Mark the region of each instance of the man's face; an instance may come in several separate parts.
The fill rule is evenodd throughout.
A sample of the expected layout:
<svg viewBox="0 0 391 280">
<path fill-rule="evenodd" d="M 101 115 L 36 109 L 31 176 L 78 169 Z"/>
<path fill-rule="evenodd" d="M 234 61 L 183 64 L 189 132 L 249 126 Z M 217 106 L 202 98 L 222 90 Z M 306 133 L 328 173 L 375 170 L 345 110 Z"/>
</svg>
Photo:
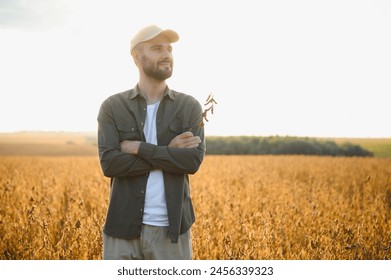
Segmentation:
<svg viewBox="0 0 391 280">
<path fill-rule="evenodd" d="M 155 79 L 161 81 L 163 81 L 171 77 L 173 69 L 173 64 L 172 47 L 168 40 L 163 36 L 159 36 L 149 41 L 144 42 L 141 50 L 141 58 L 142 68 L 144 72 L 147 76 Z"/>
</svg>

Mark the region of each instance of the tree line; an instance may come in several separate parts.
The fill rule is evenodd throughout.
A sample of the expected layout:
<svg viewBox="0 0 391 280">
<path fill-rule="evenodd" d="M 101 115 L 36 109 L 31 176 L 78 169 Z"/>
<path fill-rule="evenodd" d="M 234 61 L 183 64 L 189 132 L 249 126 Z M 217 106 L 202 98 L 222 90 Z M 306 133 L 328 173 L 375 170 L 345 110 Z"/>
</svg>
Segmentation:
<svg viewBox="0 0 391 280">
<path fill-rule="evenodd" d="M 261 137 L 251 136 L 230 136 L 226 137 L 214 136 L 210 136 L 206 138 L 207 154 L 221 155 L 232 155 L 236 154 L 243 155 L 304 155 L 337 156 L 350 156 L 370 157 L 374 156 L 373 152 L 367 150 L 358 145 L 347 142 L 339 144 L 330 140 L 320 140 L 315 138 L 303 137 L 292 137 L 288 136 L 284 137 L 280 136 Z"/>
</svg>

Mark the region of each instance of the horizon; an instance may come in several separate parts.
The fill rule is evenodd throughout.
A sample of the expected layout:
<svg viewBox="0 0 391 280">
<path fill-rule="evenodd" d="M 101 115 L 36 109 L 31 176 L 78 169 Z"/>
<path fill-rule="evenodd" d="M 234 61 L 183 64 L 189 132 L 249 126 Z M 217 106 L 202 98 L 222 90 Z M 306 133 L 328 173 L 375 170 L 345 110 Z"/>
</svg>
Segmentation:
<svg viewBox="0 0 391 280">
<path fill-rule="evenodd" d="M 204 137 L 266 137 L 264 138 L 271 137 L 279 137 L 306 138 L 329 139 L 387 139 L 391 139 L 391 137 L 357 137 L 335 136 L 319 136 L 297 135 L 284 135 L 280 134 L 268 135 L 257 135 L 253 134 L 241 135 L 207 135 Z M 23 134 L 74 134 L 89 135 L 93 134 L 97 137 L 97 131 L 91 130 L 81 131 L 51 130 L 22 130 L 18 131 L 0 131 L 0 135 Z"/>
</svg>

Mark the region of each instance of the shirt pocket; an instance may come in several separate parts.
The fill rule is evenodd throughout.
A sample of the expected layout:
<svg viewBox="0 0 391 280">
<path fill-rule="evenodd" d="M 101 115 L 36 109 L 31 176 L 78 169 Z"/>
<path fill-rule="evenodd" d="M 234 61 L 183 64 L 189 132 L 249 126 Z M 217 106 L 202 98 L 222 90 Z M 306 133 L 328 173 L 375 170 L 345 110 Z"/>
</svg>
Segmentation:
<svg viewBox="0 0 391 280">
<path fill-rule="evenodd" d="M 190 130 L 190 126 L 189 121 L 187 121 L 183 119 L 178 118 L 174 118 L 169 124 L 169 129 L 172 134 L 176 136 L 177 135 L 184 133 L 182 132 L 188 131 Z"/>
<path fill-rule="evenodd" d="M 136 141 L 136 140 L 140 141 L 141 140 L 141 136 L 139 132 L 139 130 L 136 124 L 137 123 L 133 123 L 129 122 L 130 123 L 121 123 L 117 124 L 118 133 L 119 133 L 120 142 L 126 140 Z"/>
</svg>

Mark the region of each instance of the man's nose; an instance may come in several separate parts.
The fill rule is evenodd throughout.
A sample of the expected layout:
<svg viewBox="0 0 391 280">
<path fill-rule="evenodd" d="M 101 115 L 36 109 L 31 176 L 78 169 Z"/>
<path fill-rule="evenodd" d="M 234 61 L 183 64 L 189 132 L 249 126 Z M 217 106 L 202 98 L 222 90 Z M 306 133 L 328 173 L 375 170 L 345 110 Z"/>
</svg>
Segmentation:
<svg viewBox="0 0 391 280">
<path fill-rule="evenodd" d="M 172 51 L 171 50 L 167 48 L 168 49 L 164 49 L 163 52 L 163 56 L 173 57 L 172 56 Z"/>
</svg>

